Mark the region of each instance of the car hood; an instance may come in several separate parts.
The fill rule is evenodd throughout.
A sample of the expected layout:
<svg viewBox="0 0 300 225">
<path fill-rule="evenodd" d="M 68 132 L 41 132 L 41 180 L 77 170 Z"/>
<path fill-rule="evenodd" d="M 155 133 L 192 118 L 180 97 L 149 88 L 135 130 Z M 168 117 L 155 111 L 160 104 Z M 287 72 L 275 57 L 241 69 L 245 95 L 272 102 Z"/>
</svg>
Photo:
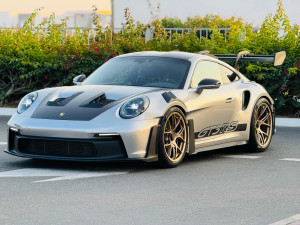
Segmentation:
<svg viewBox="0 0 300 225">
<path fill-rule="evenodd" d="M 37 107 L 31 116 L 33 118 L 44 119 L 67 120 L 79 120 L 86 121 L 92 119 L 116 105 L 129 99 L 135 96 L 161 90 L 161 88 L 147 87 L 123 86 L 101 85 L 78 85 L 80 86 L 62 87 L 50 89 L 48 94 L 44 98 Z"/>
</svg>

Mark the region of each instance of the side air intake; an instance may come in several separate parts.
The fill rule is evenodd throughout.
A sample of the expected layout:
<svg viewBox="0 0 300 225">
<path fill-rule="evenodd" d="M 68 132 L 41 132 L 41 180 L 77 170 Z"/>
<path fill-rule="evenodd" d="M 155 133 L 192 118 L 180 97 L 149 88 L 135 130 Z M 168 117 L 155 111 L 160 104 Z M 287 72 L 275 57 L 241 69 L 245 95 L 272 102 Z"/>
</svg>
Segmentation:
<svg viewBox="0 0 300 225">
<path fill-rule="evenodd" d="M 247 90 L 243 92 L 243 99 L 242 106 L 242 110 L 246 110 L 249 104 L 250 100 L 250 92 Z"/>
</svg>

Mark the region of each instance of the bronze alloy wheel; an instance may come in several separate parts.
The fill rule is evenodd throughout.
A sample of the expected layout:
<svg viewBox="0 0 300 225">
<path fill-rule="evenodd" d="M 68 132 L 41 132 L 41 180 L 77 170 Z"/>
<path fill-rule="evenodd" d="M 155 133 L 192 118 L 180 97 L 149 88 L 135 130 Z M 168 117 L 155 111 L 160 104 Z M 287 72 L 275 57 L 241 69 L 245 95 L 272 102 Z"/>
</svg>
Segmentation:
<svg viewBox="0 0 300 225">
<path fill-rule="evenodd" d="M 187 139 L 187 132 L 185 120 L 182 115 L 178 112 L 175 111 L 170 114 L 166 120 L 163 132 L 163 140 L 164 150 L 168 159 L 174 162 L 178 161 L 183 155 L 186 147 Z"/>
<path fill-rule="evenodd" d="M 262 102 L 257 108 L 255 112 L 255 135 L 256 141 L 259 145 L 259 146 L 263 148 L 267 146 L 272 136 L 272 125 L 273 127 L 272 120 L 272 113 L 269 105 L 264 102 Z"/>
</svg>

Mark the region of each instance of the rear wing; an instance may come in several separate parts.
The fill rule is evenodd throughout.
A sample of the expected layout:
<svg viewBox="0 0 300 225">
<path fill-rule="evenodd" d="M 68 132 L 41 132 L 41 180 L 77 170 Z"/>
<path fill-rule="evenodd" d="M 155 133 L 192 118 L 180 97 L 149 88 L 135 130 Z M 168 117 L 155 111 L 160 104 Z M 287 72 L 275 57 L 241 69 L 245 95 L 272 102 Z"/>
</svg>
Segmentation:
<svg viewBox="0 0 300 225">
<path fill-rule="evenodd" d="M 235 67 L 238 71 L 239 67 L 239 62 L 266 62 L 271 63 L 275 66 L 279 66 L 283 64 L 284 61 L 286 56 L 286 52 L 284 51 L 278 52 L 274 55 L 248 55 L 249 53 L 248 51 L 244 51 L 240 52 L 236 55 L 234 55 L 228 54 L 230 55 L 222 54 L 211 55 L 208 51 L 200 51 L 199 54 L 211 56 L 215 58 L 217 58 L 223 61 L 235 61 Z"/>
<path fill-rule="evenodd" d="M 248 51 L 244 51 L 240 52 L 236 55 L 227 54 L 219 54 L 213 55 L 209 53 L 209 51 L 204 50 L 206 51 L 202 51 L 198 53 L 204 55 L 205 55 L 220 59 L 220 60 L 225 61 L 235 61 L 235 69 L 239 70 L 239 62 L 266 62 L 271 63 L 275 66 L 279 66 L 282 65 L 286 57 L 286 52 L 284 51 L 278 52 L 274 55 L 248 55 L 249 53 Z M 232 81 L 238 76 L 234 73 L 231 75 L 227 77 Z"/>
</svg>

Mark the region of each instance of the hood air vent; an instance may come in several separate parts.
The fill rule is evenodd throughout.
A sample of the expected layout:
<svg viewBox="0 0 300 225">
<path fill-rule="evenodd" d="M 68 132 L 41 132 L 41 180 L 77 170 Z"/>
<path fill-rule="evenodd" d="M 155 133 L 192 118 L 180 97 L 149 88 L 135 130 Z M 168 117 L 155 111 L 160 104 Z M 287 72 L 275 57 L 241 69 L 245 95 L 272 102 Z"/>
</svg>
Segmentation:
<svg viewBox="0 0 300 225">
<path fill-rule="evenodd" d="M 108 99 L 107 99 L 105 94 L 104 93 L 99 96 L 95 98 L 91 101 L 86 104 L 80 106 L 82 107 L 97 108 L 101 108 L 110 103 L 116 100 Z"/>
<path fill-rule="evenodd" d="M 84 92 L 79 92 L 72 95 L 68 96 L 57 96 L 51 99 L 47 102 L 47 106 L 63 106 L 65 105 L 73 99 L 79 95 L 83 93 Z"/>
</svg>

